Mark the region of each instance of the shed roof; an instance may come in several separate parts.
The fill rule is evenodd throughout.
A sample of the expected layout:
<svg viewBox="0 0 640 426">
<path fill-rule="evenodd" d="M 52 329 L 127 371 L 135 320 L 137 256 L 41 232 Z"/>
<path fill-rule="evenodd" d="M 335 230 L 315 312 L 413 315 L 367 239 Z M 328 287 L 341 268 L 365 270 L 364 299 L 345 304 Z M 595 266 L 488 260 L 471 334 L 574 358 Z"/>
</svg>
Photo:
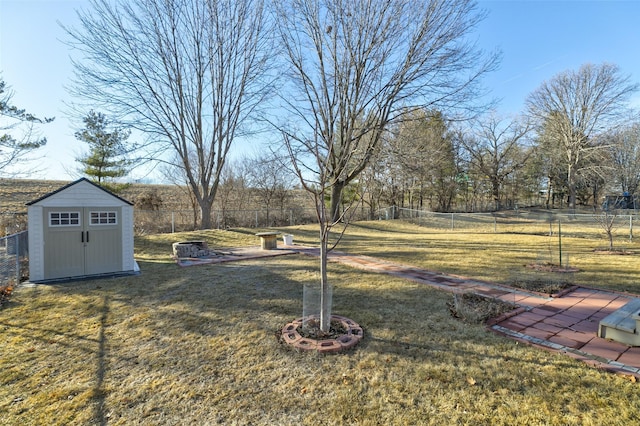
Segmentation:
<svg viewBox="0 0 640 426">
<path fill-rule="evenodd" d="M 77 184 L 81 182 L 86 182 L 94 186 L 109 195 L 129 205 L 133 205 L 133 203 L 123 198 L 116 195 L 110 191 L 84 177 L 83 177 L 62 187 L 43 196 L 35 200 L 31 201 L 25 204 L 28 206 L 35 204 L 44 200 L 60 192 Z"/>
</svg>

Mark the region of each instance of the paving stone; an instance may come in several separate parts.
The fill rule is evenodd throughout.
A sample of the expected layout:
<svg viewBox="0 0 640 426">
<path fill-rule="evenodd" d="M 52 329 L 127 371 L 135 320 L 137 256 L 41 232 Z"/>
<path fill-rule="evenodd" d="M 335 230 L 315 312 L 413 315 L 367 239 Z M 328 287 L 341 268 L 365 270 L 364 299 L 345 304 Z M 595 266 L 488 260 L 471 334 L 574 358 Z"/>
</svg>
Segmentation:
<svg viewBox="0 0 640 426">
<path fill-rule="evenodd" d="M 550 336 L 548 340 L 552 342 L 566 347 L 578 349 L 582 347 L 584 344 L 583 342 L 579 342 L 575 340 L 563 336 L 557 335 Z"/>
<path fill-rule="evenodd" d="M 535 324 L 547 318 L 546 316 L 540 315 L 530 312 L 526 312 L 512 318 L 512 321 L 523 325 L 528 326 Z"/>
<path fill-rule="evenodd" d="M 562 330 L 563 330 L 563 328 L 553 324 L 550 324 L 546 323 L 546 320 L 542 320 L 544 321 L 539 322 L 534 325 L 534 327 L 548 332 L 554 334 L 556 334 Z"/>
<path fill-rule="evenodd" d="M 501 322 L 496 325 L 498 325 L 514 331 L 519 332 L 527 328 L 527 326 L 516 322 L 512 321 L 512 319 L 508 319 L 506 320 Z"/>
<path fill-rule="evenodd" d="M 596 309 L 585 306 L 579 305 L 581 306 L 575 305 L 573 307 L 562 312 L 562 314 L 571 317 L 580 321 L 584 320 L 591 317 L 595 313 Z"/>
<path fill-rule="evenodd" d="M 541 301 L 545 300 L 540 297 L 529 296 L 525 296 L 518 300 L 518 303 L 522 305 L 530 306 L 534 307 L 537 306 L 541 306 Z"/>
<path fill-rule="evenodd" d="M 534 326 L 531 327 L 527 327 L 519 331 L 522 333 L 526 335 L 538 338 L 544 340 L 550 340 L 548 339 L 556 333 L 540 329 Z"/>
<path fill-rule="evenodd" d="M 545 304 L 532 309 L 532 312 L 538 313 L 541 315 L 548 315 L 555 314 L 562 311 L 564 309 L 557 307 L 546 304 Z"/>
<path fill-rule="evenodd" d="M 563 337 L 585 344 L 597 336 L 593 333 L 584 333 L 571 330 L 567 329 L 563 329 L 557 333 L 557 335 Z"/>
<path fill-rule="evenodd" d="M 617 342 L 609 341 L 605 339 L 596 338 L 598 339 L 593 339 L 589 342 L 582 348 L 581 348 L 584 352 L 598 356 L 611 360 L 616 360 L 627 350 L 627 346 Z"/>
<path fill-rule="evenodd" d="M 578 322 L 580 322 L 576 318 L 562 314 L 559 314 L 554 316 L 547 319 L 546 322 L 550 324 L 556 325 L 564 328 L 572 326 Z"/>
<path fill-rule="evenodd" d="M 622 353 L 618 359 L 618 361 L 626 365 L 636 366 L 640 368 L 640 347 L 630 347 Z"/>
<path fill-rule="evenodd" d="M 590 333 L 597 334 L 598 331 L 599 321 L 591 319 L 585 319 L 571 326 L 571 328 L 577 331 L 585 333 Z"/>
</svg>

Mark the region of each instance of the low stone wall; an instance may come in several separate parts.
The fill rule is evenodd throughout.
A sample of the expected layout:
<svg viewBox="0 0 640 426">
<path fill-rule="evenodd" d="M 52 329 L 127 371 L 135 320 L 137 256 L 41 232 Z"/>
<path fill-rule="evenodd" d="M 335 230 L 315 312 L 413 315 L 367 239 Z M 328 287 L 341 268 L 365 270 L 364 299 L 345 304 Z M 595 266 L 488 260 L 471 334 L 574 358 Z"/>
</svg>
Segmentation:
<svg viewBox="0 0 640 426">
<path fill-rule="evenodd" d="M 186 242 L 177 242 L 172 244 L 173 252 L 173 256 L 176 258 L 196 258 L 209 256 L 210 254 L 207 243 L 204 241 L 188 241 Z"/>
</svg>

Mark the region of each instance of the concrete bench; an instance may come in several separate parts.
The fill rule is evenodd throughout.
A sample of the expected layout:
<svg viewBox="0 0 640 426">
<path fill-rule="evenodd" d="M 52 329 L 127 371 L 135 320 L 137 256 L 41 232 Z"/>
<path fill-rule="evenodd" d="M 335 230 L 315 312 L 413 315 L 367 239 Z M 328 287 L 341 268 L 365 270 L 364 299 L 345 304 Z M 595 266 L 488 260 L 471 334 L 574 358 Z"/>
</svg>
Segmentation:
<svg viewBox="0 0 640 426">
<path fill-rule="evenodd" d="M 640 298 L 634 298 L 622 307 L 612 313 L 600 321 L 599 325 L 598 336 L 602 338 L 606 338 L 633 346 L 640 346 Z"/>
<path fill-rule="evenodd" d="M 279 234 L 278 232 L 263 232 L 254 234 L 260 238 L 261 244 L 261 249 L 266 250 L 272 250 L 277 248 L 277 238 Z"/>
</svg>

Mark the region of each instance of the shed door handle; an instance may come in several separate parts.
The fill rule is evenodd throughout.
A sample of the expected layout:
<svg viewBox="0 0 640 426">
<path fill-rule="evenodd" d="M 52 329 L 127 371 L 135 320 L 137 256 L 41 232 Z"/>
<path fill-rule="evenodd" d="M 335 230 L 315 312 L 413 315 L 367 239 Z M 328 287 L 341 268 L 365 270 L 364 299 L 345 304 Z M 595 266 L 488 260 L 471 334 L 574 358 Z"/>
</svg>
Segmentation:
<svg viewBox="0 0 640 426">
<path fill-rule="evenodd" d="M 86 231 L 86 241 L 88 244 L 89 240 L 89 231 Z"/>
<path fill-rule="evenodd" d="M 81 231 L 81 242 L 84 243 L 84 231 Z"/>
</svg>

